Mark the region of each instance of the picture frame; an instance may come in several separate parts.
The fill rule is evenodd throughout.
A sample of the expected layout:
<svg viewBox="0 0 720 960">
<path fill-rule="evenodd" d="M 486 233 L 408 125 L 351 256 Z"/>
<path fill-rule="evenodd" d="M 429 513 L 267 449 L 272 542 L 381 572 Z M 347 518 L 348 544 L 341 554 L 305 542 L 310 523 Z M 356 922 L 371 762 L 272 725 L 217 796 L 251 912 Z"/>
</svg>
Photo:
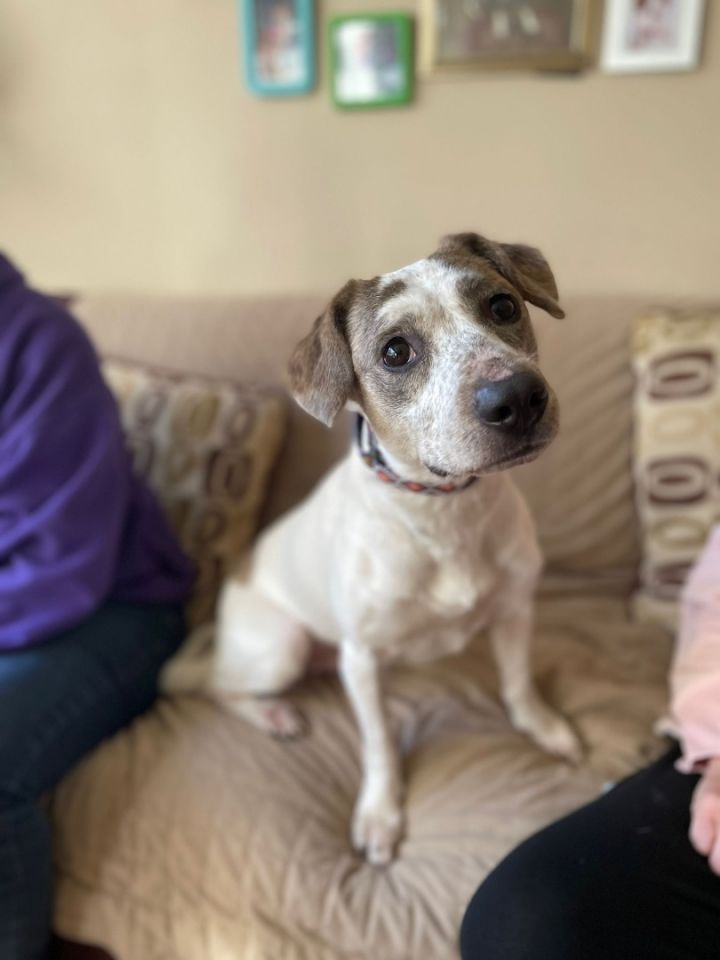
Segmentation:
<svg viewBox="0 0 720 960">
<path fill-rule="evenodd" d="M 594 50 L 593 19 L 595 0 L 422 0 L 424 29 L 422 37 L 421 62 L 425 73 L 438 71 L 534 69 L 538 70 L 577 71 L 592 62 Z"/>
<path fill-rule="evenodd" d="M 239 0 L 246 83 L 251 91 L 260 96 L 292 96 L 306 93 L 314 88 L 316 81 L 315 52 L 315 17 L 314 0 Z"/>
<path fill-rule="evenodd" d="M 607 0 L 604 26 L 601 65 L 605 72 L 622 73 L 688 71 L 698 67 L 703 28 L 705 0 Z"/>
<path fill-rule="evenodd" d="M 331 97 L 336 106 L 345 109 L 361 109 L 404 105 L 412 101 L 414 81 L 413 51 L 414 35 L 413 17 L 405 13 L 370 13 L 364 14 L 334 16 L 328 22 L 328 39 L 331 79 Z"/>
</svg>

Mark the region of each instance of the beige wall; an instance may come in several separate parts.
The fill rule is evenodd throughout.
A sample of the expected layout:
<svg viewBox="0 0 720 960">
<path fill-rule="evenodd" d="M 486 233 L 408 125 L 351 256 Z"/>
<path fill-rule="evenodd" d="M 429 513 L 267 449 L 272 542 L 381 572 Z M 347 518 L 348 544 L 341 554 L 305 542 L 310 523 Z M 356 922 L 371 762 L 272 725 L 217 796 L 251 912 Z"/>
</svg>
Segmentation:
<svg viewBox="0 0 720 960">
<path fill-rule="evenodd" d="M 689 75 L 546 77 L 519 74 L 477 75 L 423 81 L 412 109 L 343 114 L 330 105 L 323 75 L 316 94 L 296 101 L 261 101 L 248 94 L 241 79 L 234 0 L 0 0 L 0 244 L 22 261 L 37 280 L 49 286 L 205 292 L 317 291 L 333 288 L 350 275 L 371 275 L 424 255 L 441 232 L 472 227 L 503 239 L 534 241 L 546 250 L 566 291 L 606 290 L 717 295 L 720 291 L 720 14 L 713 8 L 707 24 L 702 69 Z M 372 8 L 403 5 L 373 0 Z"/>
</svg>

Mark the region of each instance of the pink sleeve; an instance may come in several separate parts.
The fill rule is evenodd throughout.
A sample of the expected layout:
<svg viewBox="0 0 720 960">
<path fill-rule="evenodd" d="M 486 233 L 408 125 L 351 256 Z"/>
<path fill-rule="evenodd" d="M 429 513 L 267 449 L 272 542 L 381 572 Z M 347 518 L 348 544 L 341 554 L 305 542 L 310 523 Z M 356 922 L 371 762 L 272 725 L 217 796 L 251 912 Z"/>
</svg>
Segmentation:
<svg viewBox="0 0 720 960">
<path fill-rule="evenodd" d="M 677 767 L 685 772 L 691 772 L 703 761 L 720 755 L 720 524 L 714 530 L 699 560 L 692 570 L 683 592 L 679 635 L 670 678 L 671 694 L 671 713 L 680 737 L 683 755 Z"/>
</svg>

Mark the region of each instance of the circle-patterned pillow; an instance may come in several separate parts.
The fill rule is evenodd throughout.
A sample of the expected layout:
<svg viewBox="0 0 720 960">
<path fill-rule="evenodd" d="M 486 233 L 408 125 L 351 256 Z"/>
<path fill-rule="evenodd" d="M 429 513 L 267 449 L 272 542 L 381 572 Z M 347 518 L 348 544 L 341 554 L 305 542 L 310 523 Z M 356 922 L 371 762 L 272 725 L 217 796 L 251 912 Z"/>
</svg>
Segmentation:
<svg viewBox="0 0 720 960">
<path fill-rule="evenodd" d="M 281 448 L 286 426 L 286 401 L 281 391 L 266 387 L 234 383 L 167 371 L 129 362 L 108 359 L 103 366 L 105 376 L 116 397 L 136 470 L 146 479 L 164 507 L 181 544 L 197 565 L 198 579 L 188 614 L 191 627 L 212 620 L 217 593 L 225 574 L 247 548 L 254 534 L 265 495 L 269 473 Z"/>
<path fill-rule="evenodd" d="M 701 550 L 712 526 L 720 521 L 720 308 L 682 312 L 665 310 L 648 313 L 636 322 L 633 349 L 637 381 L 635 399 L 635 475 L 637 504 L 643 543 L 641 585 L 634 602 L 637 617 L 676 627 L 679 597 L 689 569 Z"/>
</svg>

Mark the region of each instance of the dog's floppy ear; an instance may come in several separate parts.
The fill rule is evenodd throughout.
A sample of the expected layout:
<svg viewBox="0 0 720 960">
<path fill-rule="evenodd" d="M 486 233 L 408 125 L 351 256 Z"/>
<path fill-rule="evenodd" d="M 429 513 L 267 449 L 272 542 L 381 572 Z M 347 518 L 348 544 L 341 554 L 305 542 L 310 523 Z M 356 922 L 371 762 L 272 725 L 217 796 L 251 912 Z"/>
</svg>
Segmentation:
<svg viewBox="0 0 720 960">
<path fill-rule="evenodd" d="M 347 320 L 358 286 L 357 281 L 349 281 L 333 299 L 322 315 L 316 320 L 310 333 L 296 347 L 289 361 L 290 384 L 295 399 L 304 410 L 330 427 L 349 398 L 354 384 L 354 371 L 347 336 Z"/>
<path fill-rule="evenodd" d="M 558 290 L 552 271 L 543 254 L 536 248 L 521 244 L 507 244 L 491 241 L 476 233 L 461 233 L 447 236 L 442 239 L 439 253 L 454 252 L 486 259 L 517 288 L 525 300 L 541 308 L 556 318 L 562 318 L 566 315 L 558 302 Z"/>
<path fill-rule="evenodd" d="M 553 273 L 547 261 L 538 248 L 520 244 L 501 244 L 502 249 L 507 253 L 516 271 L 518 288 L 526 300 L 541 308 L 554 317 L 561 319 L 566 315 L 558 302 L 558 289 Z"/>
</svg>

